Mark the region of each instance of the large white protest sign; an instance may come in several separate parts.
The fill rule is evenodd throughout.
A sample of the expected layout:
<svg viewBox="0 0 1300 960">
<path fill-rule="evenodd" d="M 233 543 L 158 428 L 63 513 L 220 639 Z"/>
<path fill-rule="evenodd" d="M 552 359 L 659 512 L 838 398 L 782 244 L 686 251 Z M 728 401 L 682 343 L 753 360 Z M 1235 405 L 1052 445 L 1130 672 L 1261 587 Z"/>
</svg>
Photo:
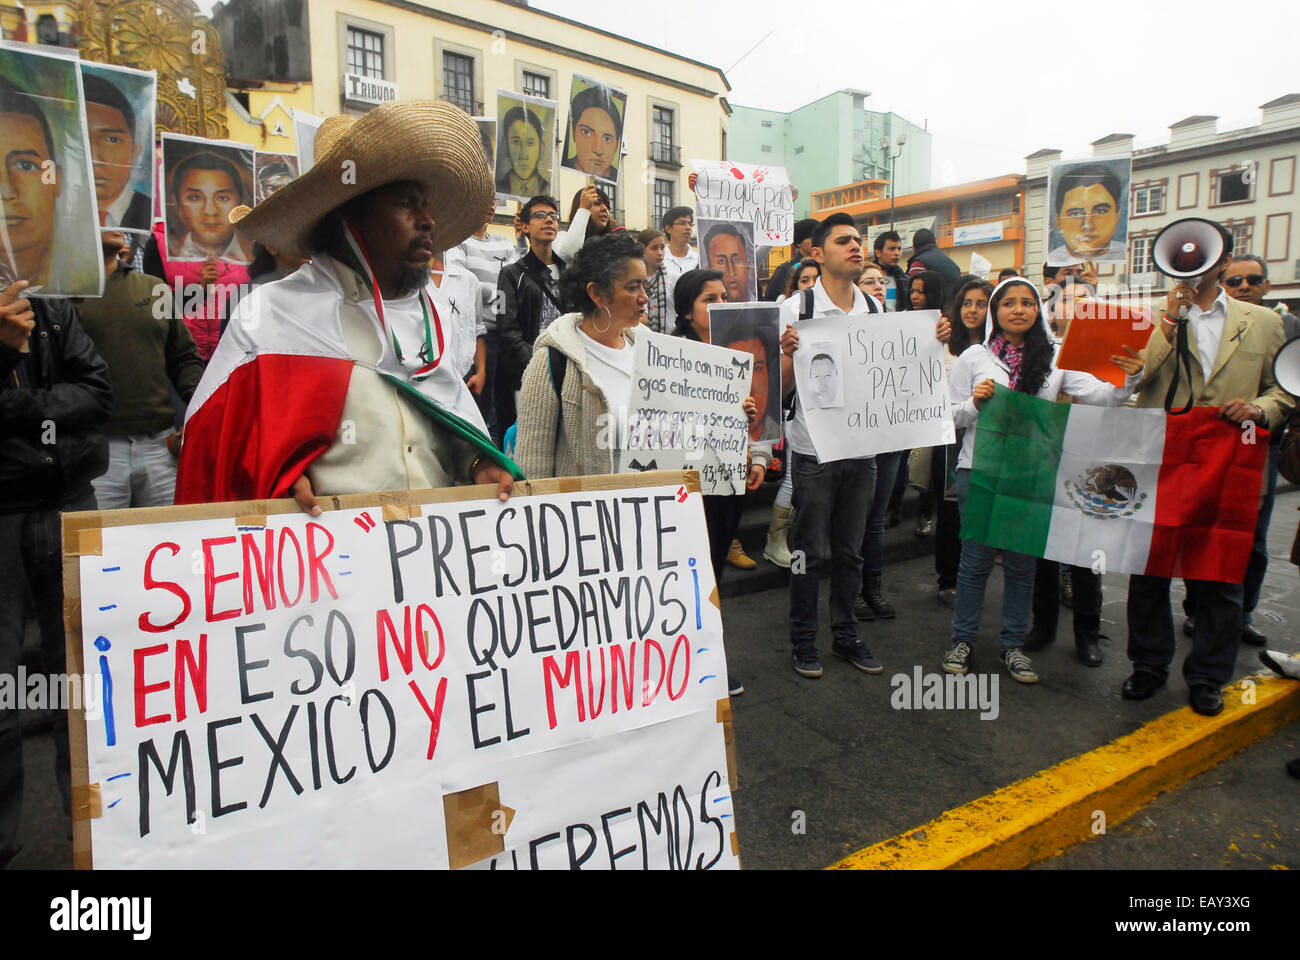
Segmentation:
<svg viewBox="0 0 1300 960">
<path fill-rule="evenodd" d="M 800 345 L 793 358 L 798 398 L 819 461 L 826 462 L 954 442 L 955 437 L 942 352 L 945 347 L 935 339 L 935 327 L 940 319 L 939 311 L 908 311 L 815 318 L 797 324 Z"/>
<path fill-rule="evenodd" d="M 750 353 L 643 330 L 637 336 L 634 345 L 634 373 L 620 473 L 686 468 L 699 470 L 702 493 L 709 495 L 742 495 L 745 491 L 749 426 L 742 405 L 750 393 L 755 357 Z"/>
<path fill-rule="evenodd" d="M 695 188 L 697 218 L 752 222 L 754 226 L 754 240 L 755 244 L 782 245 L 792 243 L 795 217 L 793 192 L 784 168 L 697 159 L 690 161 L 697 174 Z"/>
<path fill-rule="evenodd" d="M 285 501 L 65 515 L 65 579 L 70 667 L 99 692 L 71 717 L 76 805 L 75 863 L 100 868 L 389 867 L 586 868 L 737 867 L 727 670 L 700 494 L 692 474 L 537 482 L 502 504 L 482 488 L 351 497 L 314 519 Z"/>
</svg>

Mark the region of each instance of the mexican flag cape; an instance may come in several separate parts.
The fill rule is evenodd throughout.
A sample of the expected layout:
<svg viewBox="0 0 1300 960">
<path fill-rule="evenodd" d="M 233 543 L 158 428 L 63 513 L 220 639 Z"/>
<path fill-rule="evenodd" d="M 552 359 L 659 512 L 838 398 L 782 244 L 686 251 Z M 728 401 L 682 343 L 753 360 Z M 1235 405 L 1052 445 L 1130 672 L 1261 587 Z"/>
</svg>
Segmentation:
<svg viewBox="0 0 1300 960">
<path fill-rule="evenodd" d="M 1269 435 L 1266 430 L 1245 429 L 1219 418 L 1217 408 L 1200 407 L 1173 417 L 1162 410 L 1100 407 L 1050 402 L 999 387 L 980 413 L 961 536 L 990 546 L 1108 572 L 1241 583 L 1254 537 Z"/>
<path fill-rule="evenodd" d="M 328 256 L 319 256 L 283 280 L 258 287 L 240 301 L 189 405 L 176 487 L 176 504 L 287 497 L 294 481 L 336 441 L 354 363 L 344 339 L 340 318 L 343 290 Z M 518 467 L 492 444 L 482 417 L 464 381 L 441 358 L 455 355 L 449 341 L 455 331 L 444 328 L 427 293 L 422 297 L 426 331 L 423 344 L 402 344 L 388 323 L 363 253 L 357 249 L 347 265 L 359 273 L 372 301 L 362 303 L 385 349 L 375 370 L 422 413 L 508 470 L 516 480 L 524 477 Z"/>
</svg>

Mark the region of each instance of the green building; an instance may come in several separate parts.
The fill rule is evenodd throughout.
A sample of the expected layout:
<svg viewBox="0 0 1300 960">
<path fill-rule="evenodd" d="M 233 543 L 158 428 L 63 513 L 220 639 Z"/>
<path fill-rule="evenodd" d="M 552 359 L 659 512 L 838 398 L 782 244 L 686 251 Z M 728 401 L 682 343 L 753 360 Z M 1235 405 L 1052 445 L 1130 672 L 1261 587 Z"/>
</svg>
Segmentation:
<svg viewBox="0 0 1300 960">
<path fill-rule="evenodd" d="M 729 124 L 727 160 L 784 166 L 799 192 L 795 213 L 800 217 L 808 217 L 812 192 L 870 179 L 890 180 L 890 156 L 899 154 L 893 166 L 897 196 L 928 190 L 931 185 L 931 133 L 896 114 L 867 110 L 868 92 L 844 88 L 788 113 L 736 105 Z M 882 147 L 882 138 L 890 145 L 887 153 Z M 897 142 L 905 137 L 901 152 Z"/>
</svg>

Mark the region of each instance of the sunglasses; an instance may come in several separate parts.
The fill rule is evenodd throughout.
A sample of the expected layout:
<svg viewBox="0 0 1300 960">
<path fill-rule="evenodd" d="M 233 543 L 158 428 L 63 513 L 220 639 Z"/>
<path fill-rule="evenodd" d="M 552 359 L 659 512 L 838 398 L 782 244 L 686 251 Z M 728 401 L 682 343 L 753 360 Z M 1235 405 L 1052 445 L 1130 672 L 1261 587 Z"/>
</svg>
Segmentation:
<svg viewBox="0 0 1300 960">
<path fill-rule="evenodd" d="M 558 213 L 551 211 L 536 211 L 531 213 L 530 219 L 542 219 L 558 223 L 560 221 L 560 217 Z"/>
<path fill-rule="evenodd" d="M 1266 278 L 1261 274 L 1252 274 L 1245 276 L 1236 276 L 1224 279 L 1224 283 L 1229 287 L 1235 288 L 1241 286 L 1243 282 L 1248 283 L 1252 286 L 1258 286 L 1264 283 Z"/>
</svg>

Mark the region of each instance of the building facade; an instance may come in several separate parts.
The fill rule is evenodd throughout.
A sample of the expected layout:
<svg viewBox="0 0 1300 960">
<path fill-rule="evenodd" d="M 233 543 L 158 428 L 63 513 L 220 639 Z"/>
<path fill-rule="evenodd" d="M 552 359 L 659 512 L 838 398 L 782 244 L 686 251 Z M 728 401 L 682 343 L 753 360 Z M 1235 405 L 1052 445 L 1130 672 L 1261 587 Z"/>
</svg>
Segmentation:
<svg viewBox="0 0 1300 960">
<path fill-rule="evenodd" d="M 558 168 L 571 81 L 575 73 L 605 81 L 629 93 L 619 182 L 614 194 L 617 221 L 635 230 L 656 222 L 669 207 L 692 201 L 687 184 L 690 157 L 725 158 L 728 150 L 729 86 L 721 70 L 521 4 L 499 0 L 320 0 L 292 6 L 303 8 L 302 26 L 285 19 L 276 0 L 234 0 L 213 10 L 227 47 L 261 21 L 276 23 L 285 35 L 284 53 L 259 77 L 234 77 L 228 56 L 228 83 L 241 108 L 231 120 L 232 138 L 262 137 L 267 121 L 281 121 L 281 108 L 297 107 L 324 117 L 345 112 L 361 113 L 383 99 L 443 98 L 457 104 L 473 116 L 493 116 L 498 88 L 558 100 L 560 123 L 556 148 L 558 183 L 552 186 L 566 216 L 571 198 L 587 183 L 584 175 Z M 309 63 L 309 77 L 293 70 L 294 63 Z M 292 124 L 288 124 L 286 146 L 292 146 Z"/>
<path fill-rule="evenodd" d="M 1026 242 L 1025 229 L 1025 177 L 1010 175 L 901 195 L 893 198 L 892 211 L 887 182 L 876 178 L 813 193 L 811 215 L 819 219 L 841 211 L 854 217 L 868 247 L 872 246 L 877 235 L 892 228 L 901 235 L 905 254 L 911 250 L 913 234 L 922 227 L 934 231 L 938 244 L 965 272 L 971 269 L 972 255 L 977 253 L 992 265 L 991 275 L 1006 267 L 1024 271 Z"/>
<path fill-rule="evenodd" d="M 892 165 L 892 177 L 899 195 L 927 190 L 931 183 L 931 133 L 895 114 L 867 110 L 868 91 L 847 89 L 834 92 L 788 113 L 735 105 L 731 123 L 730 159 L 740 162 L 784 166 L 801 195 L 795 204 L 798 217 L 816 216 L 811 200 L 812 194 L 842 184 L 880 178 L 887 184 L 891 178 L 891 156 L 898 154 Z M 881 146 L 882 137 L 891 145 L 887 153 Z M 895 144 L 905 137 L 901 151 Z"/>
<path fill-rule="evenodd" d="M 1185 217 L 1202 217 L 1225 225 L 1234 235 L 1234 254 L 1252 253 L 1266 260 L 1272 287 L 1266 302 L 1285 301 L 1295 306 L 1300 297 L 1300 195 L 1297 191 L 1297 158 L 1300 153 L 1300 94 L 1291 94 L 1262 105 L 1259 125 L 1219 133 L 1215 116 L 1192 116 L 1171 125 L 1169 143 L 1134 151 L 1132 134 L 1112 134 L 1092 143 L 1094 157 L 1133 155 L 1127 263 L 1098 265 L 1100 285 L 1122 292 L 1144 291 L 1160 297 L 1169 289 L 1169 280 L 1154 270 L 1150 254 L 1155 237 L 1163 226 Z M 1027 157 L 1026 200 L 1027 260 L 1038 276 L 1046 257 L 1047 167 L 1061 159 L 1061 150 L 1043 149 Z"/>
</svg>

